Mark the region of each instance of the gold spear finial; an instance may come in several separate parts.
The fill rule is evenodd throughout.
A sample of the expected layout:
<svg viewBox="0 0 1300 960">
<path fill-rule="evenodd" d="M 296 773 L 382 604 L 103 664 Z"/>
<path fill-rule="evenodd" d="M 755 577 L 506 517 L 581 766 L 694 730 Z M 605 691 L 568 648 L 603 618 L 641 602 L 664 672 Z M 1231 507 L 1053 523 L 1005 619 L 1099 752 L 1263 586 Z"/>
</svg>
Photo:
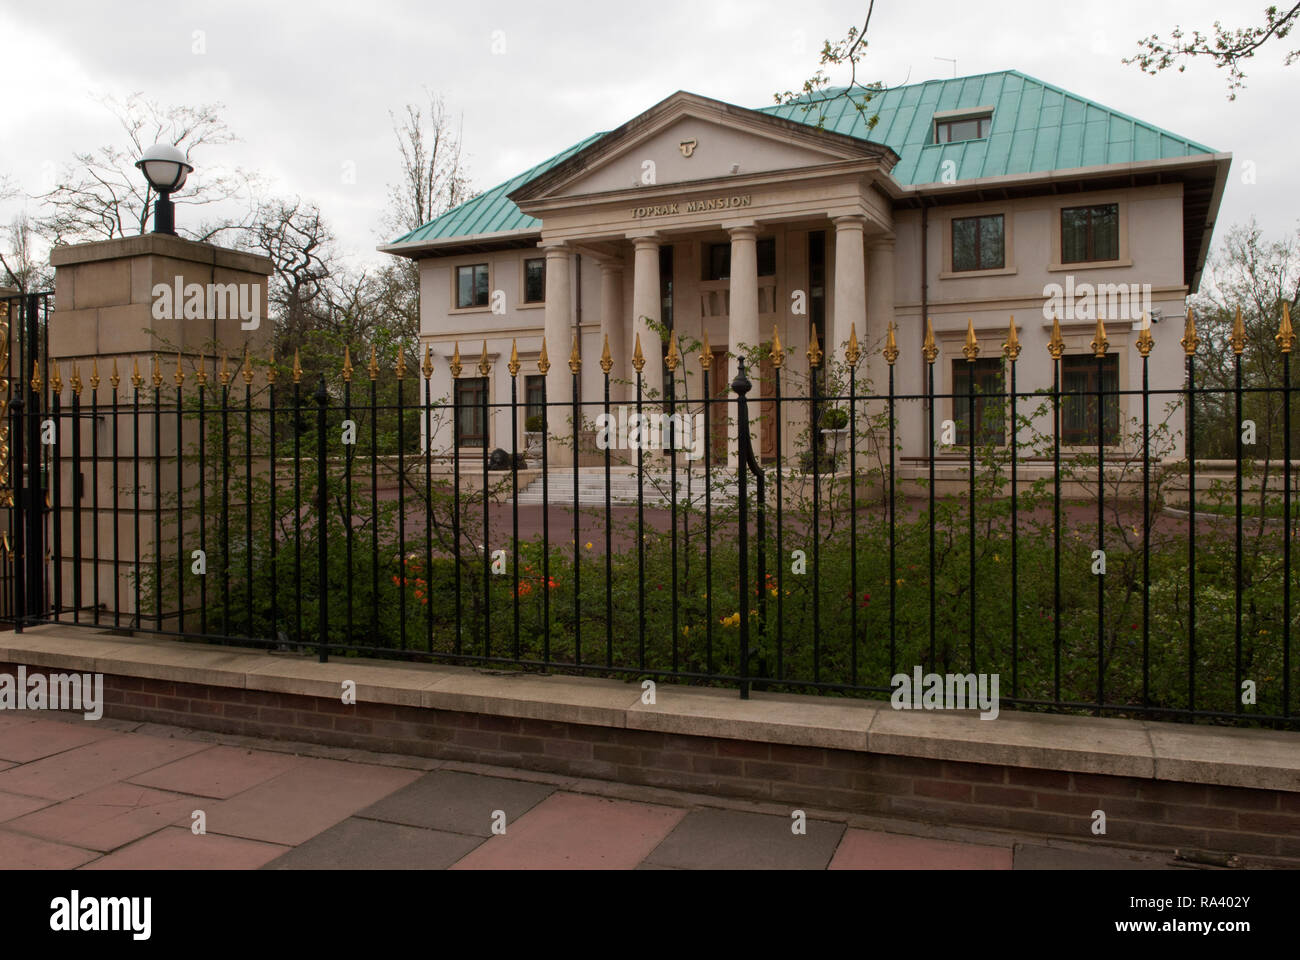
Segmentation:
<svg viewBox="0 0 1300 960">
<path fill-rule="evenodd" d="M 373 381 L 377 379 L 379 372 L 379 365 L 377 359 L 377 346 L 372 344 L 372 351 L 370 360 L 368 366 L 368 373 L 369 379 Z"/>
<path fill-rule="evenodd" d="M 228 355 L 223 352 L 221 366 L 219 372 L 219 378 L 220 382 L 223 387 L 228 386 L 231 380 L 231 374 L 228 368 Z"/>
<path fill-rule="evenodd" d="M 608 335 L 606 334 L 603 340 L 603 345 L 601 358 L 599 362 L 603 373 L 607 375 L 612 371 L 613 361 L 608 341 Z"/>
<path fill-rule="evenodd" d="M 571 352 L 568 364 L 573 374 L 579 374 L 581 367 L 581 359 L 578 336 L 575 331 L 572 343 Z"/>
<path fill-rule="evenodd" d="M 246 386 L 251 386 L 254 378 L 254 373 L 249 349 L 247 345 L 245 347 L 242 374 Z"/>
<path fill-rule="evenodd" d="M 1154 345 L 1154 340 L 1151 334 L 1151 326 L 1149 314 L 1144 313 L 1143 318 L 1143 325 L 1136 342 L 1136 346 L 1141 356 L 1145 358 L 1149 356 L 1150 352 Z"/>
<path fill-rule="evenodd" d="M 973 325 L 973 319 L 968 318 L 968 329 L 962 351 L 967 361 L 973 363 L 977 358 L 979 354 L 979 350 Z"/>
<path fill-rule="evenodd" d="M 174 382 L 178 388 L 182 387 L 184 383 L 185 377 L 182 364 L 182 355 L 178 349 L 177 358 L 176 370 L 174 374 Z"/>
<path fill-rule="evenodd" d="M 486 340 L 483 340 L 481 356 L 478 365 L 479 373 L 484 377 L 488 376 L 491 368 L 488 358 L 488 354 L 486 344 Z"/>
<path fill-rule="evenodd" d="M 645 365 L 645 360 L 640 341 L 639 332 L 635 335 L 632 364 L 638 375 L 642 373 Z"/>
<path fill-rule="evenodd" d="M 404 380 L 406 369 L 404 350 L 399 345 L 395 366 L 395 371 L 396 377 L 399 381 Z"/>
<path fill-rule="evenodd" d="M 92 391 L 97 390 L 101 382 L 97 366 L 97 357 L 92 359 L 92 370 L 89 382 Z"/>
<path fill-rule="evenodd" d="M 707 371 L 711 369 L 713 358 L 712 352 L 707 335 L 707 330 L 702 331 L 702 340 L 700 360 L 701 369 Z"/>
<path fill-rule="evenodd" d="M 33 370 L 31 380 L 31 387 L 34 392 L 39 392 L 41 388 L 42 382 L 39 361 L 33 360 Z"/>
<path fill-rule="evenodd" d="M 816 325 L 811 326 L 811 334 L 809 346 L 806 353 L 811 368 L 816 368 L 820 366 L 823 357 L 823 353 L 819 345 L 818 341 Z"/>
<path fill-rule="evenodd" d="M 274 386 L 278 376 L 273 344 L 269 353 L 269 359 L 266 374 L 268 385 Z"/>
<path fill-rule="evenodd" d="M 143 378 L 139 370 L 138 357 L 133 358 L 133 369 L 131 379 L 132 386 L 138 391 L 143 383 Z"/>
<path fill-rule="evenodd" d="M 782 369 L 785 357 L 783 348 L 779 338 L 779 333 L 778 326 L 774 324 L 772 345 L 771 352 L 771 361 L 774 369 Z"/>
<path fill-rule="evenodd" d="M 82 391 L 83 383 L 80 376 L 78 363 L 74 360 L 70 382 L 74 396 L 79 397 Z"/>
<path fill-rule="evenodd" d="M 928 364 L 933 364 L 937 358 L 939 351 L 934 336 L 931 319 L 927 318 L 926 325 L 926 331 L 923 343 L 922 352 L 925 359 Z"/>
<path fill-rule="evenodd" d="M 548 357 L 547 346 L 545 336 L 543 336 L 537 363 L 537 367 L 540 374 L 546 375 L 550 368 L 550 362 Z"/>
<path fill-rule="evenodd" d="M 1059 317 L 1053 317 L 1053 323 L 1052 334 L 1047 347 L 1049 354 L 1053 360 L 1059 360 L 1063 354 L 1065 346 L 1060 330 Z"/>
<path fill-rule="evenodd" d="M 112 373 L 110 378 L 110 382 L 113 390 L 117 390 L 120 383 L 120 376 L 118 368 L 117 358 L 114 357 L 113 362 Z"/>
<path fill-rule="evenodd" d="M 899 355 L 899 351 L 896 340 L 894 324 L 892 320 L 888 325 L 887 330 L 886 344 L 882 352 L 887 363 L 892 366 L 896 361 Z"/>
<path fill-rule="evenodd" d="M 206 361 L 205 355 L 201 352 L 196 372 L 197 383 L 201 388 L 207 385 Z"/>
<path fill-rule="evenodd" d="M 61 378 L 59 361 L 55 360 L 52 364 L 52 376 L 50 382 L 51 389 L 55 395 L 61 394 L 63 383 Z"/>
<path fill-rule="evenodd" d="M 1240 308 L 1238 307 L 1235 314 L 1235 319 L 1230 341 L 1234 354 L 1239 356 L 1244 352 L 1244 348 L 1247 342 L 1247 337 Z"/>
<path fill-rule="evenodd" d="M 293 382 L 296 384 L 301 382 L 303 371 L 300 362 L 299 350 L 295 347 L 294 356 L 294 362 L 292 372 Z"/>
<path fill-rule="evenodd" d="M 1194 314 L 1192 308 L 1188 307 L 1184 336 L 1180 339 L 1180 343 L 1183 347 L 1187 356 L 1193 356 L 1199 344 L 1199 339 L 1196 333 Z"/>
<path fill-rule="evenodd" d="M 670 372 L 674 372 L 679 364 L 680 360 L 680 356 L 677 350 L 675 337 L 670 337 L 669 344 L 669 349 L 665 359 L 665 364 Z"/>
<path fill-rule="evenodd" d="M 1010 319 L 1008 338 L 1002 345 L 1004 354 L 1011 360 L 1014 361 L 1018 358 L 1021 348 L 1018 339 L 1017 330 L 1013 315 Z"/>
<path fill-rule="evenodd" d="M 342 375 L 345 383 L 350 383 L 352 379 L 354 368 L 350 356 L 350 347 L 345 344 L 345 356 L 342 371 Z"/>
<path fill-rule="evenodd" d="M 1108 342 L 1104 326 L 1103 320 L 1099 317 L 1097 321 L 1097 328 L 1093 339 L 1090 344 L 1096 358 L 1105 357 L 1108 346 Z"/>
<path fill-rule="evenodd" d="M 152 382 L 155 389 L 159 389 L 162 385 L 163 379 L 161 372 L 160 357 L 156 352 L 153 356 L 152 371 Z"/>
<path fill-rule="evenodd" d="M 458 341 L 456 341 L 453 355 L 449 364 L 449 368 L 454 379 L 460 377 L 462 370 L 462 365 Z"/>
<path fill-rule="evenodd" d="M 520 369 L 521 365 L 518 358 L 517 343 L 516 339 L 512 337 L 512 346 L 510 359 L 507 366 L 509 374 L 512 378 L 516 377 Z"/>
<path fill-rule="evenodd" d="M 426 350 L 421 372 L 426 380 L 430 380 L 433 372 L 433 362 L 431 345 L 426 343 Z"/>
<path fill-rule="evenodd" d="M 1296 340 L 1289 313 L 1289 303 L 1284 302 L 1282 318 L 1279 333 L 1275 335 L 1275 339 L 1283 353 L 1290 353 Z"/>
<path fill-rule="evenodd" d="M 846 351 L 846 359 L 850 367 L 856 367 L 860 359 L 861 354 L 856 334 L 856 323 L 851 326 L 850 336 Z"/>
</svg>

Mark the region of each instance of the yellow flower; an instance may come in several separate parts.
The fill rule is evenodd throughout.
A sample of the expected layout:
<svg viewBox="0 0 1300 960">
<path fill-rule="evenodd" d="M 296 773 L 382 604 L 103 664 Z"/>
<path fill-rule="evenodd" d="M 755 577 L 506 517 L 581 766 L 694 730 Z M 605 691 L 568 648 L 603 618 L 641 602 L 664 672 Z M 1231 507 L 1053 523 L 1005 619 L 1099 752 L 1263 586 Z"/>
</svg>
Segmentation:
<svg viewBox="0 0 1300 960">
<path fill-rule="evenodd" d="M 590 541 L 585 544 L 585 548 L 590 551 L 593 547 L 592 541 L 591 543 Z"/>
<path fill-rule="evenodd" d="M 899 577 L 901 578 L 897 578 L 896 583 L 897 586 L 902 586 L 904 583 L 904 578 Z"/>
<path fill-rule="evenodd" d="M 993 557 L 993 559 L 995 563 L 999 563 L 1001 562 L 1000 555 L 995 553 Z"/>
</svg>

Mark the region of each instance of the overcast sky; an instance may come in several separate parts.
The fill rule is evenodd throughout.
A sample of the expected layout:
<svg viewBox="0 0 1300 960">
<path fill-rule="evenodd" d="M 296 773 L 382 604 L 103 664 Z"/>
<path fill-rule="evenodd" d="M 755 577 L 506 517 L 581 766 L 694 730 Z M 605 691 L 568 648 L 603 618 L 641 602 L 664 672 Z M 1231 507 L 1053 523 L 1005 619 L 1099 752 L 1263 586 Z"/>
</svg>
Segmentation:
<svg viewBox="0 0 1300 960">
<path fill-rule="evenodd" d="M 597 130 L 615 127 L 680 88 L 746 106 L 768 106 L 775 91 L 796 87 L 815 70 L 820 43 L 861 22 L 865 2 L 800 3 L 735 0 L 444 3 L 409 0 L 116 3 L 0 0 L 5 94 L 0 142 L 0 172 L 31 193 L 71 154 L 120 139 L 120 130 L 96 97 L 140 92 L 165 103 L 223 102 L 225 119 L 243 142 L 211 150 L 207 161 L 261 170 L 275 191 L 316 200 L 339 236 L 343 251 L 359 259 L 377 259 L 378 220 L 398 167 L 389 113 L 433 90 L 463 119 L 463 141 L 475 190 L 487 189 Z M 1300 227 L 1297 174 L 1300 65 L 1282 67 L 1285 47 L 1300 44 L 1298 35 L 1265 48 L 1247 68 L 1248 87 L 1229 103 L 1224 72 L 1204 63 L 1153 78 L 1119 62 L 1149 33 L 1255 22 L 1265 2 L 1098 2 L 1066 6 L 1029 0 L 988 3 L 880 0 L 871 19 L 869 59 L 859 78 L 897 84 L 954 75 L 966 75 L 1013 68 L 1235 156 L 1215 241 L 1232 225 L 1254 215 L 1271 237 Z M 355 165 L 355 183 L 344 183 L 345 164 Z M 205 53 L 194 53 L 196 31 L 201 31 Z M 1255 183 L 1242 182 L 1249 162 Z"/>
</svg>

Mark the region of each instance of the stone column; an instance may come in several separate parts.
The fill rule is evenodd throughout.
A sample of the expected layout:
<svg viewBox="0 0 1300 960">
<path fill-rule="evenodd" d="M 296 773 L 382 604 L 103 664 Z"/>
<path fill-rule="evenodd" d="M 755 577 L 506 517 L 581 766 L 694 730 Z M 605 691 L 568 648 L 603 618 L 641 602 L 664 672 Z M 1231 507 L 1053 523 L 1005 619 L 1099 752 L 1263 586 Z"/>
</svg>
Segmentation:
<svg viewBox="0 0 1300 960">
<path fill-rule="evenodd" d="M 729 290 L 728 374 L 730 380 L 734 379 L 738 365 L 738 358 L 746 355 L 760 345 L 756 243 L 757 229 L 753 224 L 730 228 L 731 246 L 731 260 Z M 761 394 L 757 388 L 749 392 L 750 405 L 751 438 L 757 454 L 758 433 L 756 428 L 759 406 L 755 399 Z M 728 462 L 735 467 L 739 450 L 737 425 L 733 414 L 729 428 Z M 747 371 L 750 381 L 756 384 L 759 371 L 754 363 L 747 361 Z"/>
<path fill-rule="evenodd" d="M 631 365 L 630 347 L 627 341 L 627 326 L 623 313 L 623 264 L 621 260 L 608 259 L 600 261 L 601 277 L 601 303 L 600 326 L 603 341 L 607 337 L 613 364 L 610 375 L 611 381 L 632 379 L 635 372 Z M 622 402 L 626 395 L 626 385 L 611 382 L 610 394 L 612 402 Z"/>
<path fill-rule="evenodd" d="M 885 365 L 880 352 L 883 347 L 889 324 L 894 321 L 895 300 L 894 293 L 894 239 L 891 235 L 872 239 L 868 247 L 868 275 L 866 325 L 859 333 L 864 351 L 868 351 L 867 375 L 871 378 L 876 393 L 884 392 Z"/>
<path fill-rule="evenodd" d="M 573 462 L 573 430 L 571 408 L 556 404 L 571 404 L 573 399 L 572 375 L 568 362 L 572 347 L 573 327 L 572 323 L 571 252 L 564 244 L 549 244 L 544 246 L 546 269 L 544 332 L 550 367 L 546 375 L 546 384 L 548 404 L 547 425 L 549 439 L 548 466 L 562 466 Z"/>
<path fill-rule="evenodd" d="M 635 337 L 639 335 L 643 354 L 646 361 L 643 374 L 643 388 L 646 395 L 663 396 L 663 375 L 662 362 L 664 346 L 658 332 L 651 327 L 646 318 L 657 323 L 661 322 L 661 282 L 659 266 L 659 243 L 658 236 L 634 237 L 633 320 L 634 339 L 627 344 L 630 370 L 630 355 L 635 346 Z M 635 370 L 628 378 L 635 381 Z"/>
<path fill-rule="evenodd" d="M 863 228 L 864 218 L 856 216 L 835 217 L 834 314 L 832 335 L 829 342 L 823 346 L 828 361 L 844 362 L 844 350 L 852 329 L 856 326 L 860 345 L 865 332 L 866 302 L 866 287 Z"/>
</svg>

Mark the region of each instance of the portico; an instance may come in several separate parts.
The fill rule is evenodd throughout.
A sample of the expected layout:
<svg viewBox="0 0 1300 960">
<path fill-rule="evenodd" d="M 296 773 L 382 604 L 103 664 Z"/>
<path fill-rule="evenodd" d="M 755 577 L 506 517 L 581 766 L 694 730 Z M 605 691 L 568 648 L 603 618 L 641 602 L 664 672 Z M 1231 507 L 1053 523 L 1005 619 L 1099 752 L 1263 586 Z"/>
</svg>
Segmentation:
<svg viewBox="0 0 1300 960">
<path fill-rule="evenodd" d="M 720 382 L 731 383 L 742 356 L 756 384 L 771 365 L 763 358 L 777 332 L 791 376 L 808 376 L 807 350 L 814 328 L 822 351 L 839 356 L 852 331 L 863 345 L 882 339 L 893 316 L 893 222 L 887 173 L 898 158 L 888 148 L 681 92 L 508 195 L 524 213 L 542 221 L 540 246 L 546 259 L 545 339 L 551 364 L 546 389 L 551 400 L 571 399 L 575 381 L 567 363 L 576 332 L 585 361 L 593 363 L 607 338 L 618 384 L 610 398 L 624 402 L 634 399 L 636 378 L 630 362 L 638 341 L 645 363 L 640 382 L 645 402 L 660 402 L 669 395 L 697 399 Z M 574 305 L 575 259 L 593 259 L 599 266 L 598 326 Z M 705 385 L 697 351 L 666 381 L 664 359 L 669 334 L 677 337 L 679 353 L 707 348 L 726 364 Z M 727 459 L 734 463 L 738 441 L 733 423 L 728 428 Z M 799 427 L 783 431 L 792 449 Z"/>
</svg>

